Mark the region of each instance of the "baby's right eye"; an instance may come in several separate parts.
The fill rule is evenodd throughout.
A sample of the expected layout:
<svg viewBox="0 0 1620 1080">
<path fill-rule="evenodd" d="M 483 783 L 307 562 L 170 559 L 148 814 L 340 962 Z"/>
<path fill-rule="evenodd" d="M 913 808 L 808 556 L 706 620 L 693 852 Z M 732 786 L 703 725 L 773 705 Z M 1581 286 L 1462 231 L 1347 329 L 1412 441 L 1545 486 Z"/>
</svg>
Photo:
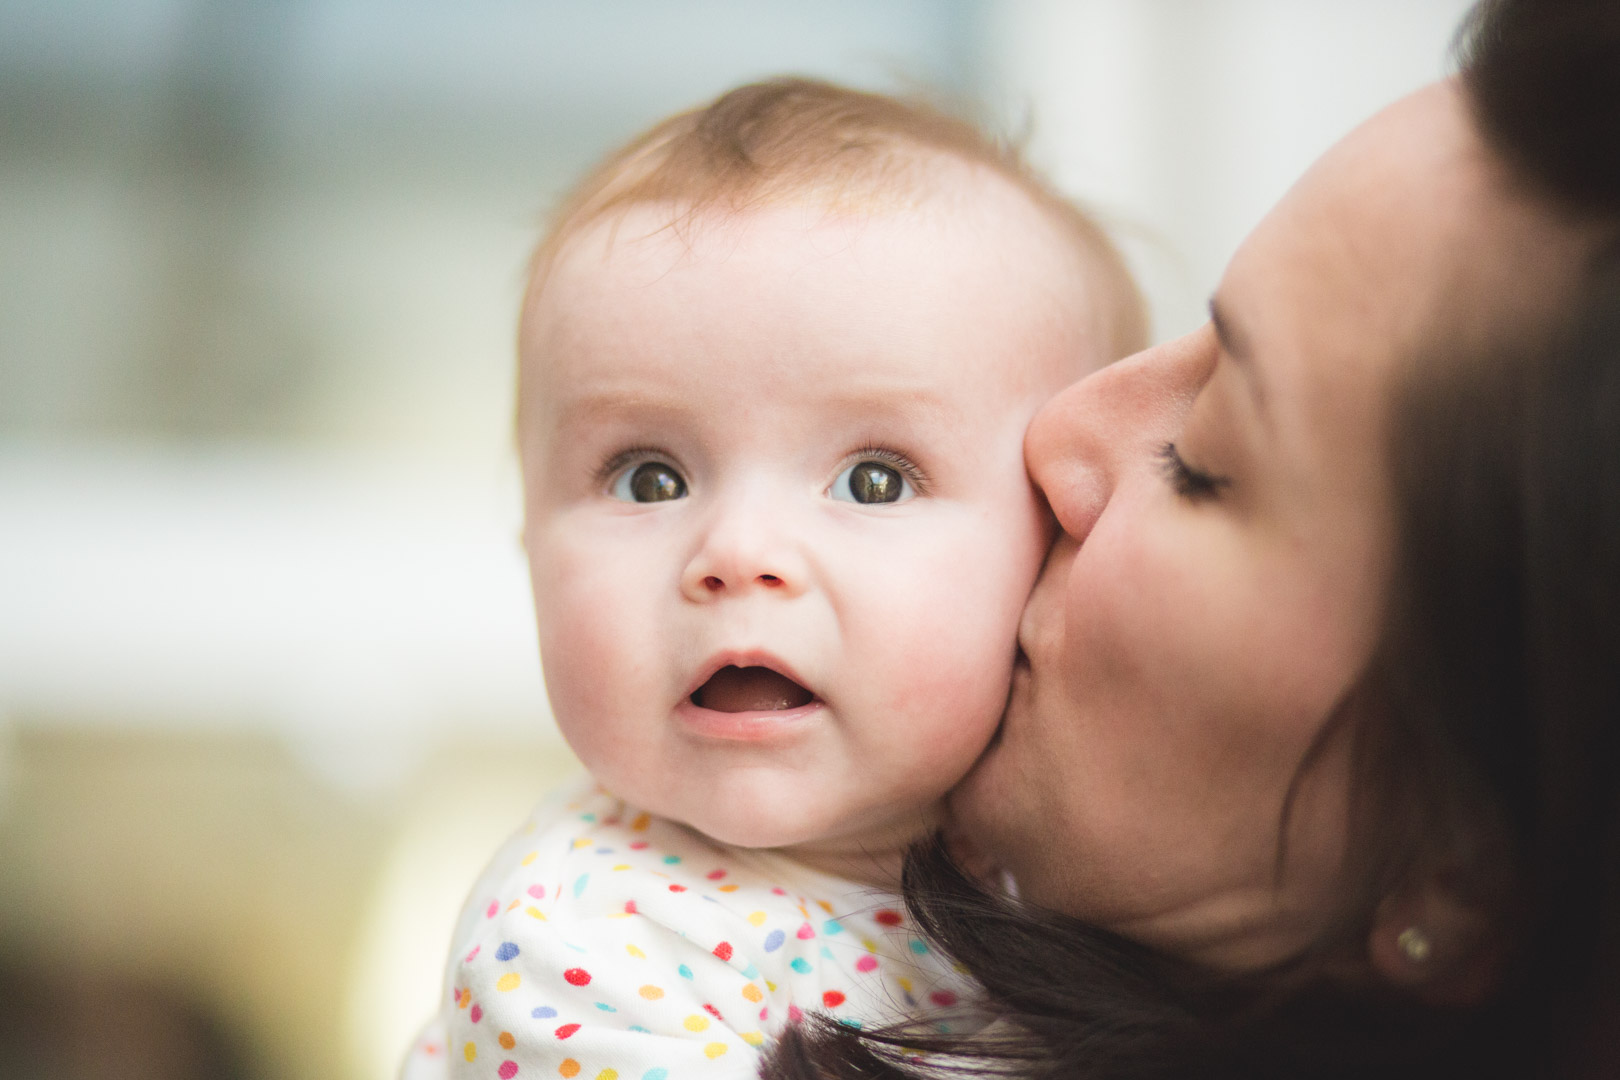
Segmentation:
<svg viewBox="0 0 1620 1080">
<path fill-rule="evenodd" d="M 682 476 L 674 467 L 660 461 L 645 461 L 633 467 L 624 469 L 614 479 L 609 492 L 615 498 L 626 502 L 649 503 L 679 499 L 687 496 L 687 486 Z"/>
</svg>

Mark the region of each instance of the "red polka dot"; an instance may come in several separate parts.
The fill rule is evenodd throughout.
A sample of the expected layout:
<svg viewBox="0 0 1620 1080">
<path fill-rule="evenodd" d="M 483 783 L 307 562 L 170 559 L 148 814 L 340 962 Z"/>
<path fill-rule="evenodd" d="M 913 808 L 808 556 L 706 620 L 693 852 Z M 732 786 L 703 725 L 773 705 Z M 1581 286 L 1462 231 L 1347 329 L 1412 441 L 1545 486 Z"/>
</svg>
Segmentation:
<svg viewBox="0 0 1620 1080">
<path fill-rule="evenodd" d="M 516 1062 L 511 1060 L 506 1060 L 498 1067 L 498 1076 L 503 1080 L 510 1080 L 517 1075 L 519 1068 Z"/>
<path fill-rule="evenodd" d="M 713 950 L 713 954 L 723 961 L 729 961 L 733 954 L 733 948 L 729 942 L 721 941 Z"/>
<path fill-rule="evenodd" d="M 581 968 L 573 968 L 567 970 L 563 973 L 565 980 L 569 983 L 576 986 L 585 986 L 591 982 L 591 975 L 585 970 Z"/>
<path fill-rule="evenodd" d="M 889 909 L 882 909 L 875 913 L 874 917 L 877 922 L 886 926 L 898 926 L 903 922 L 903 918 L 899 913 Z"/>
<path fill-rule="evenodd" d="M 571 1023 L 560 1026 L 555 1031 L 555 1035 L 558 1040 L 565 1040 L 574 1034 L 580 1029 L 581 1025 L 577 1023 Z"/>
<path fill-rule="evenodd" d="M 836 1008 L 845 1002 L 846 998 L 842 992 L 835 990 L 829 990 L 823 993 L 822 998 L 823 1004 L 828 1008 Z"/>
<path fill-rule="evenodd" d="M 635 902 L 633 899 L 626 902 L 624 906 L 624 912 L 627 914 L 637 914 L 637 907 Z"/>
<path fill-rule="evenodd" d="M 717 869 L 710 872 L 706 875 L 709 880 L 719 880 L 725 877 L 727 873 L 727 871 L 723 869 Z"/>
<path fill-rule="evenodd" d="M 676 884 L 672 884 L 668 886 L 669 891 L 677 893 L 688 891 L 684 885 Z"/>
<path fill-rule="evenodd" d="M 649 842 L 642 840 L 640 841 L 634 841 L 628 846 L 633 850 L 643 850 L 649 846 Z"/>
<path fill-rule="evenodd" d="M 958 1000 L 956 995 L 952 992 L 944 990 L 929 993 L 929 999 L 935 1004 L 941 1007 L 948 1007 L 955 1004 Z"/>
<path fill-rule="evenodd" d="M 710 1003 L 704 1003 L 702 1007 L 713 1016 L 723 1022 L 723 1017 L 719 1011 Z"/>
</svg>

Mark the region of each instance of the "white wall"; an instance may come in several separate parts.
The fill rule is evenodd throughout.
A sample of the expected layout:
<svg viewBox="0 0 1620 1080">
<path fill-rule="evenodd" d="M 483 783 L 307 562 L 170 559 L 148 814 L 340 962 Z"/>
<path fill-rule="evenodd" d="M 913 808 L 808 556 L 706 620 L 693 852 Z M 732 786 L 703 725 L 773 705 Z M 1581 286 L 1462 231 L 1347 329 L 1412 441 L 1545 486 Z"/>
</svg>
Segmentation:
<svg viewBox="0 0 1620 1080">
<path fill-rule="evenodd" d="M 1003 0 L 986 7 L 984 92 L 1001 116 L 1033 116 L 1032 159 L 1066 189 L 1096 204 L 1126 228 L 1128 250 L 1148 287 L 1157 340 L 1179 335 L 1201 323 L 1205 301 L 1236 244 L 1309 163 L 1341 135 L 1385 104 L 1447 72 L 1447 47 L 1468 0 Z"/>
</svg>

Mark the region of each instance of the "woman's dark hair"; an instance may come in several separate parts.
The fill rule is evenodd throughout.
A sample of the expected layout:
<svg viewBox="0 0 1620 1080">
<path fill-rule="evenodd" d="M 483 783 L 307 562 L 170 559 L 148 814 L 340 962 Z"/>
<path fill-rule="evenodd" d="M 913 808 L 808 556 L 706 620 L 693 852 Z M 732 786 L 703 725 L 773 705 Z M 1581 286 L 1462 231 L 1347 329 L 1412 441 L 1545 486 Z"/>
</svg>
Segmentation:
<svg viewBox="0 0 1620 1080">
<path fill-rule="evenodd" d="M 1486 0 L 1472 11 L 1457 40 L 1463 81 L 1481 132 L 1526 189 L 1571 219 L 1589 222 L 1595 249 L 1574 293 L 1549 326 L 1491 354 L 1432 364 L 1397 397 L 1392 439 L 1398 547 L 1387 628 L 1376 659 L 1326 730 L 1352 739 L 1355 765 L 1350 861 L 1362 886 L 1328 936 L 1305 954 L 1267 971 L 1232 975 L 1176 959 L 1081 921 L 1025 905 L 967 878 L 938 843 L 909 855 L 903 893 L 921 929 L 982 983 L 994 1022 L 982 1036 L 943 1037 L 918 1024 L 860 1031 L 817 1017 L 787 1032 L 761 1070 L 768 1079 L 949 1076 L 969 1072 L 1054 1078 L 1620 1077 L 1620 3 L 1615 0 Z M 1379 900 L 1437 865 L 1448 868 L 1448 885 L 1488 918 L 1493 992 L 1468 1006 L 1440 1006 L 1375 978 L 1370 965 L 1329 962 L 1364 946 Z"/>
</svg>

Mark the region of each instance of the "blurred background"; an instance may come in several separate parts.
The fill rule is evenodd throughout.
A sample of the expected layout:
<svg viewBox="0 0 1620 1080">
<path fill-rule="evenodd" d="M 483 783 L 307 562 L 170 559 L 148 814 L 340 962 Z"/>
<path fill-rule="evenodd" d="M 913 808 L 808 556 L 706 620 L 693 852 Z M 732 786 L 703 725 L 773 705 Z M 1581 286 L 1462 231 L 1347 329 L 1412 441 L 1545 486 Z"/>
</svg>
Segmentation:
<svg viewBox="0 0 1620 1080">
<path fill-rule="evenodd" d="M 1237 241 L 1313 157 L 1376 107 L 1441 74 L 1462 0 L 457 0 L 0 0 L 0 1079 L 384 1080 L 434 1001 L 451 918 L 483 857 L 537 796 L 577 767 L 557 736 L 544 700 L 518 536 L 519 507 L 510 433 L 513 328 L 524 260 L 549 203 L 598 156 L 659 117 L 754 77 L 787 71 L 940 96 L 1027 143 L 1034 162 L 1109 221 L 1148 288 L 1158 339 L 1190 330 Z"/>
</svg>

